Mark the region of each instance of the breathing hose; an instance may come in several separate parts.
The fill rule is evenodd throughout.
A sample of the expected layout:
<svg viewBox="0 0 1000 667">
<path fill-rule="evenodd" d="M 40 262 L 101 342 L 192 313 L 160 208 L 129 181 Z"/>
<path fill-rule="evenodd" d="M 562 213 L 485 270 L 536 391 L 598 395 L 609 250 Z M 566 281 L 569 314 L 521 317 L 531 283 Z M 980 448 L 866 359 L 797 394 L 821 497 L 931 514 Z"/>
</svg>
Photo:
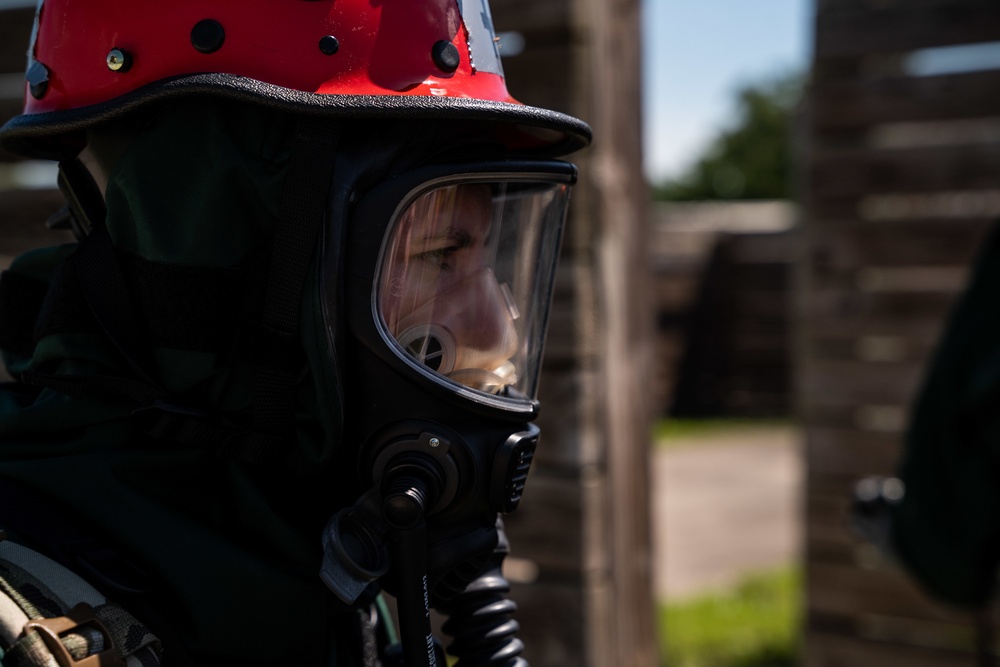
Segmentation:
<svg viewBox="0 0 1000 667">
<path fill-rule="evenodd" d="M 391 558 L 396 565 L 399 582 L 397 599 L 400 622 L 400 636 L 405 667 L 438 667 L 435 643 L 431 627 L 426 557 L 427 553 L 426 528 L 424 518 L 433 489 L 427 478 L 418 467 L 401 466 L 391 472 L 388 489 L 382 508 L 383 516 L 394 531 L 390 546 Z"/>
<path fill-rule="evenodd" d="M 392 529 L 391 556 L 397 568 L 399 586 L 397 598 L 402 652 L 406 667 L 438 667 L 437 649 L 431 628 L 427 571 L 427 538 L 424 517 L 435 496 L 435 479 L 420 466 L 400 465 L 389 472 L 381 514 Z M 459 660 L 454 667 L 528 667 L 527 661 L 521 657 L 525 645 L 516 636 L 520 626 L 512 617 L 518 606 L 507 597 L 511 584 L 502 576 L 502 562 L 510 549 L 499 518 L 497 522 L 498 542 L 483 574 L 471 582 L 441 610 L 449 617 L 442 630 L 454 639 L 447 651 Z"/>
<path fill-rule="evenodd" d="M 417 527 L 397 532 L 391 548 L 393 559 L 398 565 L 400 584 L 397 599 L 400 622 L 399 630 L 405 666 L 410 667 L 437 667 L 438 663 L 430 619 L 426 566 L 426 532 L 422 523 Z"/>
<path fill-rule="evenodd" d="M 442 610 L 449 616 L 443 627 L 443 631 L 453 638 L 447 652 L 459 659 L 455 667 L 528 667 L 528 662 L 520 656 L 524 649 L 524 643 L 516 637 L 520 625 L 511 617 L 517 609 L 516 603 L 506 597 L 511 585 L 502 575 L 502 562 L 510 549 L 500 521 L 497 522 L 500 540 L 492 556 L 488 569 L 471 583 Z"/>
</svg>

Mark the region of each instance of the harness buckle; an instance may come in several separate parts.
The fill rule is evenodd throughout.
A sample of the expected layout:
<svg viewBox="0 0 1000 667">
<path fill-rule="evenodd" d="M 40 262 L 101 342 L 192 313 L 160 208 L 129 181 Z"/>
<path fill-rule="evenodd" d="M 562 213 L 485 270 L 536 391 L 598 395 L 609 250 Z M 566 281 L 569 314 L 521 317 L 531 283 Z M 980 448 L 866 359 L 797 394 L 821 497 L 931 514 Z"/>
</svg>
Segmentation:
<svg viewBox="0 0 1000 667">
<path fill-rule="evenodd" d="M 34 630 L 40 637 L 52 655 L 59 667 L 125 667 L 126 663 L 113 641 L 109 632 L 102 622 L 94 615 L 92 607 L 86 603 L 79 603 L 68 612 L 65 616 L 30 620 L 24 626 L 24 633 Z M 97 631 L 102 635 L 104 646 L 103 650 L 78 660 L 71 655 L 61 639 L 62 636 L 87 629 Z"/>
</svg>

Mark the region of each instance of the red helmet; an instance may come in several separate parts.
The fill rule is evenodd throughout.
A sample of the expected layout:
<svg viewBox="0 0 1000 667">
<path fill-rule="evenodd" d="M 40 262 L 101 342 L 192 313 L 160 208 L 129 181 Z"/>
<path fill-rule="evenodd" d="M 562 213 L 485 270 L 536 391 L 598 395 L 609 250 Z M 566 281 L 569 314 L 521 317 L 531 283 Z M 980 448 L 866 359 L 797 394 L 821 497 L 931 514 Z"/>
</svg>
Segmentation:
<svg viewBox="0 0 1000 667">
<path fill-rule="evenodd" d="M 24 112 L 0 129 L 0 141 L 11 150 L 32 155 L 57 157 L 79 145 L 78 131 L 157 100 L 191 94 L 224 95 L 267 105 L 348 117 L 392 117 L 482 120 L 496 122 L 504 141 L 510 148 L 561 155 L 588 144 L 591 132 L 585 123 L 566 115 L 517 103 L 506 88 L 487 0 L 174 0 L 165 4 L 103 0 L 40 0 L 29 50 Z"/>
</svg>

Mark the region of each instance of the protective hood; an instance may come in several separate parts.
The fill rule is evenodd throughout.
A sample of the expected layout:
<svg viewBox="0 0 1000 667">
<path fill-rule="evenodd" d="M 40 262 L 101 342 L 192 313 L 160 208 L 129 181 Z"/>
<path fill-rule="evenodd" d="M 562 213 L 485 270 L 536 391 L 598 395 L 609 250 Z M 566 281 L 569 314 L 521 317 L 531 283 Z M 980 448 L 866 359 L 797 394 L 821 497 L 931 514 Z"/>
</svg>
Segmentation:
<svg viewBox="0 0 1000 667">
<path fill-rule="evenodd" d="M 64 515 L 93 531 L 91 544 L 65 545 L 67 557 L 96 568 L 92 551 L 107 546 L 139 569 L 138 615 L 149 608 L 149 627 L 174 646 L 181 665 L 213 660 L 213 650 L 245 665 L 282 664 L 293 646 L 297 665 L 327 665 L 321 635 L 336 644 L 344 623 L 333 618 L 331 599 L 317 579 L 322 524 L 339 502 L 339 472 L 328 465 L 339 444 L 341 405 L 336 376 L 316 376 L 309 368 L 328 368 L 326 343 L 310 278 L 301 311 L 302 356 L 296 387 L 295 443 L 277 465 L 263 469 L 205 450 L 150 438 L 134 415 L 138 406 L 111 383 L 67 391 L 11 385 L 0 391 L 0 487 L 11 484 L 46 498 Z M 251 409 L 254 341 L 249 323 L 259 314 L 294 126 L 282 113 L 219 101 L 166 105 L 144 119 L 144 127 L 120 157 L 107 189 L 107 223 L 137 321 L 152 342 L 145 370 L 180 405 L 238 415 Z M 52 284 L 40 315 L 33 352 L 3 350 L 11 374 L 137 379 L 133 368 L 96 325 L 72 278 L 92 269 L 75 260 L 74 245 L 30 252 L 12 265 L 11 276 L 38 289 Z M 119 582 L 94 581 L 111 598 L 121 597 Z M 16 534 L 18 526 L 0 514 L 0 520 Z M 156 614 L 169 615 L 170 623 L 161 625 Z M 258 641 L 262 625 L 271 641 Z"/>
</svg>

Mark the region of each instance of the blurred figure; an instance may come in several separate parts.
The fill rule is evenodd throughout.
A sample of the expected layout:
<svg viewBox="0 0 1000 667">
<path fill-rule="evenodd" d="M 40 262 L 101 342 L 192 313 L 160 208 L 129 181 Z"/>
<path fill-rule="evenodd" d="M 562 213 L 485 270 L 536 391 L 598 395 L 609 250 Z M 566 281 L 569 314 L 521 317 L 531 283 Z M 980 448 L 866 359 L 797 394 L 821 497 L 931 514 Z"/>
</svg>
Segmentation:
<svg viewBox="0 0 1000 667">
<path fill-rule="evenodd" d="M 996 308 L 1000 287 L 1000 234 L 994 232 L 987 240 L 974 267 L 968 287 L 959 300 L 931 362 L 911 414 L 898 478 L 861 480 L 856 489 L 855 525 L 865 537 L 896 557 L 930 593 L 944 601 L 972 608 L 984 608 L 997 593 L 998 565 L 1000 561 L 1000 309 Z"/>
</svg>

